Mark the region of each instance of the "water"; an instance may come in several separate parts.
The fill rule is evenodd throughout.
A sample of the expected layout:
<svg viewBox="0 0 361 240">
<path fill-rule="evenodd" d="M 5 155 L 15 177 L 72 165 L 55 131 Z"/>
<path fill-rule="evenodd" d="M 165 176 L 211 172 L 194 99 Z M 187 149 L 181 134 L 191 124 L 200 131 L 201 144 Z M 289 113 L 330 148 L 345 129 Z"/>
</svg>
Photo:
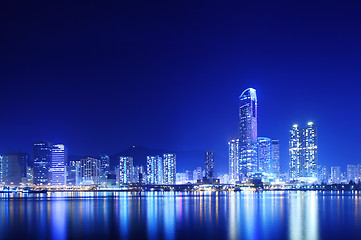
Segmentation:
<svg viewBox="0 0 361 240">
<path fill-rule="evenodd" d="M 324 239 L 361 239 L 361 192 L 310 192 L 297 191 L 293 192 L 261 192 L 257 193 L 233 192 L 196 192 L 192 193 L 152 192 L 139 194 L 135 193 L 58 193 L 36 194 L 0 194 L 0 239 L 7 239 L 119 239 L 294 239 L 307 239 L 311 240 Z"/>
</svg>

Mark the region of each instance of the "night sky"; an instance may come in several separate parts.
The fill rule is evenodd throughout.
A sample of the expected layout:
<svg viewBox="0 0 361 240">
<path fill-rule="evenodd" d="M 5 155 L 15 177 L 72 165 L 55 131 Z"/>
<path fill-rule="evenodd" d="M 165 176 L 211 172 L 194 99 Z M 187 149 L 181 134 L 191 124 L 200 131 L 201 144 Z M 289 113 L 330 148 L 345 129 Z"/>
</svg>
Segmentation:
<svg viewBox="0 0 361 240">
<path fill-rule="evenodd" d="M 332 4 L 328 1 L 287 1 L 283 2 L 265 1 L 226 2 L 222 1 L 166 1 L 162 2 L 140 1 L 0 1 L 0 110 L 0 152 L 17 151 L 32 153 L 32 143 L 38 139 L 67 144 L 70 154 L 81 155 L 106 153 L 113 154 L 133 145 L 181 151 L 202 150 L 214 150 L 219 157 L 215 165 L 225 170 L 227 166 L 227 141 L 238 136 L 238 96 L 248 87 L 256 88 L 258 96 L 258 135 L 281 140 L 281 171 L 288 169 L 288 130 L 295 123 L 305 125 L 312 120 L 319 128 L 319 164 L 328 166 L 339 165 L 345 170 L 346 164 L 361 164 L 360 149 L 361 121 L 361 3 Z M 178 162 L 193 161 L 177 158 Z M 203 164 L 203 159 L 199 159 L 199 165 Z"/>
</svg>

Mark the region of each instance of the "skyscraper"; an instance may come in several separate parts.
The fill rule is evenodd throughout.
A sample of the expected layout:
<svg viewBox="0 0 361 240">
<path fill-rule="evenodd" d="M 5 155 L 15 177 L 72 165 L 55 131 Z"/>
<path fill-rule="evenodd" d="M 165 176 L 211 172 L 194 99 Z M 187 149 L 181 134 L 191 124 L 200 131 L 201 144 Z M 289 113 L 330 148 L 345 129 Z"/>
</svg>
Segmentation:
<svg viewBox="0 0 361 240">
<path fill-rule="evenodd" d="M 7 185 L 18 185 L 22 182 L 26 183 L 27 172 L 27 168 L 29 160 L 28 154 L 24 153 L 11 153 L 9 154 L 4 154 L 2 158 L 1 166 L 2 178 L 1 182 L 5 183 Z"/>
<path fill-rule="evenodd" d="M 101 161 L 98 159 L 91 157 L 86 157 L 88 158 L 81 159 L 80 163 L 81 171 L 81 185 L 89 185 L 98 184 L 100 183 L 101 171 Z"/>
<path fill-rule="evenodd" d="M 51 164 L 51 145 L 49 142 L 43 141 L 39 141 L 33 144 L 34 169 L 34 183 L 37 184 L 41 184 L 45 185 L 49 183 L 50 183 L 50 176 L 49 172 Z"/>
<path fill-rule="evenodd" d="M 258 137 L 258 171 L 261 173 L 271 174 L 271 155 L 272 141 L 270 138 L 262 137 Z"/>
<path fill-rule="evenodd" d="M 147 174 L 148 184 L 162 184 L 163 180 L 163 166 L 162 159 L 161 157 L 157 155 L 158 156 L 147 156 Z"/>
<path fill-rule="evenodd" d="M 229 163 L 229 176 L 231 181 L 234 182 L 238 180 L 239 172 L 238 173 L 239 167 L 239 139 L 236 139 L 229 142 L 228 141 Z"/>
<path fill-rule="evenodd" d="M 107 176 L 110 172 L 110 160 L 109 155 L 103 154 L 104 155 L 100 155 L 101 167 L 101 180 L 102 184 L 105 184 L 106 182 Z"/>
<path fill-rule="evenodd" d="M 240 163 L 239 168 L 240 180 L 243 180 L 250 176 L 257 171 L 257 101 L 256 90 L 252 88 L 248 88 L 240 95 L 239 100 L 240 102 L 239 109 L 239 159 Z"/>
<path fill-rule="evenodd" d="M 317 165 L 318 161 L 317 154 L 317 130 L 313 123 L 311 122 L 307 123 L 307 127 L 303 129 L 302 134 L 301 144 L 302 144 L 303 171 L 303 175 L 304 177 L 308 177 L 317 178 Z"/>
<path fill-rule="evenodd" d="M 301 157 L 301 149 L 302 151 L 301 144 L 300 131 L 297 124 L 295 124 L 290 131 L 289 138 L 290 136 L 289 145 L 289 154 L 290 160 L 289 164 L 290 174 L 290 180 L 295 180 L 302 176 L 301 172 L 302 168 Z"/>
<path fill-rule="evenodd" d="M 163 154 L 163 183 L 166 184 L 175 184 L 176 182 L 176 155 L 174 154 Z"/>
<path fill-rule="evenodd" d="M 332 167 L 331 168 L 331 182 L 333 183 L 337 183 L 337 184 L 341 183 L 341 168 L 338 166 L 334 166 Z"/>
<path fill-rule="evenodd" d="M 120 159 L 119 164 L 120 162 L 119 169 L 119 184 L 128 184 L 132 183 L 133 173 L 133 167 L 134 169 L 133 163 L 133 159 L 132 157 L 128 157 L 120 156 Z"/>
<path fill-rule="evenodd" d="M 67 148 L 62 144 L 57 144 L 52 146 L 51 161 L 51 177 L 52 175 L 51 184 L 54 185 L 65 185 L 65 164 L 67 161 Z"/>
<path fill-rule="evenodd" d="M 215 178 L 214 171 L 214 152 L 212 151 L 207 151 L 205 154 L 205 178 L 209 180 L 213 179 Z"/>
<path fill-rule="evenodd" d="M 271 172 L 276 179 L 278 179 L 280 174 L 280 157 L 279 144 L 279 140 L 272 140 L 271 151 Z"/>
<path fill-rule="evenodd" d="M 351 181 L 356 182 L 357 180 L 356 181 L 357 173 L 357 166 L 355 165 L 347 165 L 347 182 L 349 183 Z"/>
</svg>

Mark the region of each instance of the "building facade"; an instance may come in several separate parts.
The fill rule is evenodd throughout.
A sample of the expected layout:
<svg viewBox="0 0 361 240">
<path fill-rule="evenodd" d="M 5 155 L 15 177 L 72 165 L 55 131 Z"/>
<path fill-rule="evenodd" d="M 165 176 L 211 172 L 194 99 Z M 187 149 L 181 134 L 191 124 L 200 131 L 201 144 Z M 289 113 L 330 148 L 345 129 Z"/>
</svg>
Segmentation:
<svg viewBox="0 0 361 240">
<path fill-rule="evenodd" d="M 248 88 L 240 95 L 239 100 L 239 162 L 239 170 L 240 180 L 244 180 L 249 177 L 253 175 L 257 170 L 257 101 L 256 90 L 252 88 Z"/>
<path fill-rule="evenodd" d="M 147 156 L 147 183 L 150 184 L 162 184 L 163 180 L 163 164 L 162 159 L 161 157 L 157 155 L 158 156 Z"/>
<path fill-rule="evenodd" d="M 207 151 L 205 154 L 205 178 L 208 179 L 213 179 L 215 178 L 214 167 L 214 152 L 212 151 Z"/>
<path fill-rule="evenodd" d="M 67 148 L 62 144 L 56 144 L 52 146 L 51 155 L 51 184 L 54 185 L 65 185 L 65 163 L 66 165 L 68 155 L 67 154 Z"/>
<path fill-rule="evenodd" d="M 238 181 L 239 173 L 239 167 L 240 169 L 239 162 L 239 139 L 235 139 L 228 142 L 229 164 L 229 177 L 231 182 L 233 182 Z"/>
<path fill-rule="evenodd" d="M 163 183 L 166 184 L 175 184 L 176 182 L 176 155 L 174 154 L 163 154 Z"/>
<path fill-rule="evenodd" d="M 27 181 L 27 168 L 29 164 L 29 158 L 28 154 L 24 153 L 11 153 L 7 154 L 3 154 L 1 164 L 1 173 L 2 171 L 1 178 L 2 176 L 1 182 L 7 185 L 20 185 L 20 183 L 26 183 Z"/>
<path fill-rule="evenodd" d="M 39 141 L 33 144 L 34 171 L 34 183 L 37 184 L 47 185 L 50 181 L 50 177 L 51 157 L 51 143 L 44 141 Z"/>
<path fill-rule="evenodd" d="M 128 184 L 132 183 L 133 177 L 133 167 L 134 169 L 133 163 L 133 159 L 132 157 L 128 157 L 120 156 L 119 167 L 119 184 Z"/>
<path fill-rule="evenodd" d="M 101 172 L 101 161 L 98 159 L 92 157 L 88 157 L 80 160 L 81 176 L 81 185 L 95 185 L 100 184 Z"/>
</svg>

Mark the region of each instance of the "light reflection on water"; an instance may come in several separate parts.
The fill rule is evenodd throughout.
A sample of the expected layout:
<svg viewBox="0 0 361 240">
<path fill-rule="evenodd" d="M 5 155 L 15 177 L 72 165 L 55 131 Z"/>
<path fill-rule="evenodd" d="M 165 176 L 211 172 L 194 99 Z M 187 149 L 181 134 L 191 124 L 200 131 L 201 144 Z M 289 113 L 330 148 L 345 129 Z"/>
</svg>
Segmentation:
<svg viewBox="0 0 361 240">
<path fill-rule="evenodd" d="M 301 240 L 336 239 L 342 234 L 343 238 L 352 238 L 361 234 L 360 217 L 360 192 L 311 192 L 297 191 L 293 192 L 261 192 L 257 193 L 235 192 L 195 192 L 191 193 L 177 192 L 151 192 L 145 193 L 115 192 L 111 193 L 103 192 L 65 192 L 41 194 L 0 194 L 0 239 L 55 239 L 62 240 L 72 238 L 96 239 L 101 238 L 128 239 L 282 239 Z"/>
</svg>

